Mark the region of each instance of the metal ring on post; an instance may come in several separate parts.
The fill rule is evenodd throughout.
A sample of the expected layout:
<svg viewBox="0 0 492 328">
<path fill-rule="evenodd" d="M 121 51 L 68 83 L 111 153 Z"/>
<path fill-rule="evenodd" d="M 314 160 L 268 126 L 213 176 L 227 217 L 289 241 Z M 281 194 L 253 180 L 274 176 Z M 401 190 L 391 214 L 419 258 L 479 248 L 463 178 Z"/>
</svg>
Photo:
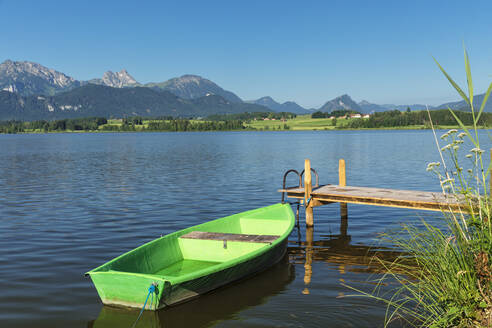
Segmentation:
<svg viewBox="0 0 492 328">
<path fill-rule="evenodd" d="M 299 186 L 297 187 L 301 187 L 301 176 L 298 171 L 294 169 L 290 169 L 284 174 L 283 179 L 283 188 L 281 189 L 285 190 L 286 188 L 286 179 L 288 174 L 292 172 L 296 173 L 298 175 L 299 179 Z M 282 198 L 281 200 L 282 204 L 285 203 L 285 191 L 283 191 L 282 194 Z M 292 188 L 294 187 L 290 187 L 288 188 Z"/>
</svg>

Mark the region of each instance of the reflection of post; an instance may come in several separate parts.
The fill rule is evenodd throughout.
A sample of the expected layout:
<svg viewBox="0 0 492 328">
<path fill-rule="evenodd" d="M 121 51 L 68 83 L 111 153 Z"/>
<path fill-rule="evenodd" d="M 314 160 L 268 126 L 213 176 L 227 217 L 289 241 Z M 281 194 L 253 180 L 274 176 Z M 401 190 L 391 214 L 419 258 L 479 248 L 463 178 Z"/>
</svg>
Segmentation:
<svg viewBox="0 0 492 328">
<path fill-rule="evenodd" d="M 306 288 L 301 292 L 304 294 L 308 294 L 310 293 L 308 288 L 307 287 L 310 284 L 312 275 L 312 269 L 313 251 L 314 253 L 313 246 L 313 227 L 306 227 L 306 236 L 305 259 L 305 266 L 304 264 L 305 270 L 304 281 Z"/>
<path fill-rule="evenodd" d="M 305 199 L 305 206 L 306 226 L 308 227 L 312 227 L 314 223 L 313 220 L 313 207 L 309 204 L 313 204 L 308 200 L 311 196 L 312 188 L 311 167 L 309 159 L 305 159 L 304 183 L 305 193 L 304 197 Z"/>
<path fill-rule="evenodd" d="M 347 204 L 345 203 L 340 203 L 340 211 L 341 217 L 340 232 L 341 236 L 347 236 L 348 220 L 348 213 Z M 339 162 L 339 186 L 346 186 L 346 167 L 344 159 L 340 159 Z"/>
<path fill-rule="evenodd" d="M 296 224 L 299 229 L 300 224 L 299 221 L 299 213 L 300 205 L 298 202 L 296 212 Z"/>
<path fill-rule="evenodd" d="M 348 223 L 348 219 L 347 204 L 345 203 L 341 203 L 340 206 L 341 214 L 340 233 L 341 237 L 347 237 Z"/>
</svg>

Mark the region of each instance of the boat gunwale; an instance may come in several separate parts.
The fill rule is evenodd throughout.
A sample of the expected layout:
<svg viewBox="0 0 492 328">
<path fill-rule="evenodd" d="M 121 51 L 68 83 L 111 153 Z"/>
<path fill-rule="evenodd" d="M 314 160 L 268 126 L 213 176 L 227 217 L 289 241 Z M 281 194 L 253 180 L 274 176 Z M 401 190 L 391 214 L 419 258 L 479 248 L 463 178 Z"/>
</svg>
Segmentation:
<svg viewBox="0 0 492 328">
<path fill-rule="evenodd" d="M 237 265 L 257 256 L 264 254 L 285 240 L 291 233 L 295 223 L 295 218 L 292 210 L 285 213 L 290 217 L 290 224 L 285 230 L 274 242 L 266 244 L 262 247 L 235 258 L 222 262 L 210 267 L 191 272 L 181 276 L 167 276 L 144 273 L 138 273 L 126 271 L 111 270 L 105 271 L 97 271 L 100 269 L 141 248 L 147 247 L 159 241 L 164 238 L 170 238 L 178 234 L 178 238 L 190 231 L 194 231 L 201 226 L 210 222 L 229 218 L 235 215 L 243 214 L 243 215 L 257 211 L 263 210 L 276 207 L 280 207 L 291 206 L 288 204 L 277 203 L 273 205 L 254 209 L 226 216 L 224 217 L 209 221 L 180 230 L 173 232 L 150 241 L 118 256 L 103 264 L 87 272 L 86 275 L 113 274 L 143 277 L 163 281 L 167 281 L 174 285 L 179 284 L 194 279 L 209 275 L 209 274 L 221 271 Z M 230 241 L 234 243 L 244 243 L 240 241 Z"/>
</svg>

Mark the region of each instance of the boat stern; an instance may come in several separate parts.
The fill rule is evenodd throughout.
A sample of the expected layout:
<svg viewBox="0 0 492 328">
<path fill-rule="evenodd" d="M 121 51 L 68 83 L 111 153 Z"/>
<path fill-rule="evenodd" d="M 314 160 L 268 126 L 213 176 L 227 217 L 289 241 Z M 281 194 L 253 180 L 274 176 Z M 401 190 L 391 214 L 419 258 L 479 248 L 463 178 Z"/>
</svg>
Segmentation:
<svg viewBox="0 0 492 328">
<path fill-rule="evenodd" d="M 165 306 L 162 301 L 163 297 L 170 288 L 170 283 L 162 278 L 139 274 L 113 271 L 105 271 L 101 272 L 89 272 L 87 273 L 91 278 L 101 300 L 103 304 L 113 306 L 137 308 L 143 308 L 145 304 L 145 310 L 156 310 Z"/>
</svg>

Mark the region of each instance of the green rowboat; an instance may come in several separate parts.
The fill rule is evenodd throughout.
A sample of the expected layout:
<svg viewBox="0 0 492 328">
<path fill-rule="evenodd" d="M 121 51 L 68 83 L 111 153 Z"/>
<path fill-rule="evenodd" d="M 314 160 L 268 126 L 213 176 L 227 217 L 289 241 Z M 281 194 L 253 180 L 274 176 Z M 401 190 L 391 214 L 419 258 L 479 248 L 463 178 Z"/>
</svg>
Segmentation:
<svg viewBox="0 0 492 328">
<path fill-rule="evenodd" d="M 163 311 L 145 311 L 138 322 L 138 327 L 210 327 L 215 323 L 230 318 L 231 314 L 266 303 L 269 298 L 282 293 L 295 278 L 295 267 L 288 262 L 288 257 L 284 256 L 277 264 L 253 277 L 246 278 L 237 283 L 230 284 L 205 295 L 191 302 L 167 308 Z M 88 328 L 131 327 L 136 319 L 135 310 L 111 306 L 102 306 L 98 317 L 88 324 Z"/>
<path fill-rule="evenodd" d="M 142 308 L 146 304 L 145 310 L 155 310 L 186 301 L 224 285 L 267 269 L 278 262 L 286 253 L 287 239 L 294 226 L 295 218 L 289 204 L 278 204 L 241 213 L 211 221 L 172 233 L 152 241 L 126 253 L 88 272 L 103 303 L 107 305 Z"/>
</svg>

